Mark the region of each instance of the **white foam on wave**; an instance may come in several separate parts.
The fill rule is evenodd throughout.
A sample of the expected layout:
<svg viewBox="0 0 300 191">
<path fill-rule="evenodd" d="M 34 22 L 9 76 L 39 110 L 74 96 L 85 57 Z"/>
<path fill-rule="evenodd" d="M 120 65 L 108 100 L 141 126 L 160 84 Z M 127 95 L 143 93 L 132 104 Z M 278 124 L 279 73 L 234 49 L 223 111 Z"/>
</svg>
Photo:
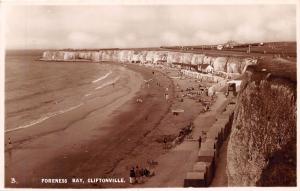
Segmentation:
<svg viewBox="0 0 300 191">
<path fill-rule="evenodd" d="M 115 78 L 111 81 L 105 83 L 95 88 L 96 89 L 100 89 L 105 87 L 109 85 L 113 85 L 112 84 L 117 82 L 120 78 L 119 76 Z"/>
<path fill-rule="evenodd" d="M 57 111 L 56 112 L 48 113 L 44 116 L 36 120 L 34 120 L 24 125 L 22 125 L 12 129 L 5 130 L 5 133 L 14 131 L 22 129 L 25 129 L 37 124 L 38 124 L 44 121 L 57 115 L 65 113 L 73 110 L 78 108 L 83 105 L 82 103 L 77 105 L 76 105 L 66 109 Z"/>
<path fill-rule="evenodd" d="M 103 76 L 102 76 L 99 78 L 91 82 L 94 83 L 95 83 L 102 80 L 106 78 L 111 74 L 112 74 L 112 73 L 111 69 L 110 71 Z"/>
</svg>

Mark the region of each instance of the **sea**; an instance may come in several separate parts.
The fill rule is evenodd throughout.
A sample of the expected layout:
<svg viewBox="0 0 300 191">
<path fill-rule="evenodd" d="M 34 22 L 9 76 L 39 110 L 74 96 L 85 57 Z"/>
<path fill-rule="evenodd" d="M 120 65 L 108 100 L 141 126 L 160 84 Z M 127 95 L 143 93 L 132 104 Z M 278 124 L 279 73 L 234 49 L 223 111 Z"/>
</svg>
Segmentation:
<svg viewBox="0 0 300 191">
<path fill-rule="evenodd" d="M 15 131 L 22 129 L 30 128 L 35 125 L 43 122 L 53 117 L 76 109 L 81 107 L 99 91 L 113 84 L 119 80 L 118 73 L 101 63 L 85 62 L 66 62 L 44 61 L 40 60 L 42 54 L 42 50 L 15 50 L 6 52 L 5 65 L 5 133 Z"/>
</svg>

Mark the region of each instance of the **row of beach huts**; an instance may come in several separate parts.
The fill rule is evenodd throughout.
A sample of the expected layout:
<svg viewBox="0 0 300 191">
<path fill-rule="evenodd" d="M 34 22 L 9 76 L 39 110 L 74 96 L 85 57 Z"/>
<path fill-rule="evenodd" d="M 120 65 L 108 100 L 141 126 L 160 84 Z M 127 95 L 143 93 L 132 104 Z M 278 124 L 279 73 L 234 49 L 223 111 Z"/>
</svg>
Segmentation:
<svg viewBox="0 0 300 191">
<path fill-rule="evenodd" d="M 215 174 L 218 163 L 217 162 L 221 147 L 224 142 L 228 137 L 230 135 L 233 118 L 235 103 L 229 103 L 221 114 L 218 115 L 215 123 L 210 128 L 206 135 L 206 140 L 202 143 L 198 153 L 198 157 L 196 162 L 194 164 L 192 170 L 191 168 L 189 172 L 188 171 L 184 180 L 184 187 L 207 187 L 211 184 Z"/>
</svg>

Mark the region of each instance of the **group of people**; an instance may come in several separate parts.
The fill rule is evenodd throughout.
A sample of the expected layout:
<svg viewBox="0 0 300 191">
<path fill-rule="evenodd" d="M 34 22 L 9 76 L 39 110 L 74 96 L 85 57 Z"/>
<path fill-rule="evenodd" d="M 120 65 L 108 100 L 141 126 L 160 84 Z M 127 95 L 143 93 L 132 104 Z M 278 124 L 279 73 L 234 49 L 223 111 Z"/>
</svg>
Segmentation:
<svg viewBox="0 0 300 191">
<path fill-rule="evenodd" d="M 139 168 L 137 165 L 136 167 L 132 167 L 130 170 L 129 179 L 130 184 L 134 184 L 137 183 L 139 184 L 144 182 L 145 178 L 150 176 L 150 171 L 146 168 Z"/>
</svg>

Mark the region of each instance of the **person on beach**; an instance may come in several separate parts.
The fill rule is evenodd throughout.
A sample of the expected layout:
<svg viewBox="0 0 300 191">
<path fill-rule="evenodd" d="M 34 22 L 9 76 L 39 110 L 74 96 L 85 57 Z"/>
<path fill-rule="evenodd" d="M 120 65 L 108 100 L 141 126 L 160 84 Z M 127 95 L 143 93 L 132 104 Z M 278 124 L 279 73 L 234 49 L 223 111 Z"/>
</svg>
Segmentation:
<svg viewBox="0 0 300 191">
<path fill-rule="evenodd" d="M 136 183 L 138 183 L 138 185 L 141 181 L 140 178 L 141 180 L 141 175 L 140 170 L 138 166 L 136 166 L 135 171 Z"/>
<path fill-rule="evenodd" d="M 13 160 L 12 159 L 12 142 L 9 136 L 8 141 L 8 153 L 9 161 Z"/>
<path fill-rule="evenodd" d="M 135 170 L 133 166 L 130 171 L 129 180 L 130 184 L 134 184 L 136 180 L 135 177 Z"/>
<path fill-rule="evenodd" d="M 199 146 L 198 144 L 199 148 L 201 148 L 202 139 L 200 135 L 198 141 Z"/>
<path fill-rule="evenodd" d="M 8 139 L 8 149 L 11 149 L 12 148 L 12 144 L 10 136 Z"/>
<path fill-rule="evenodd" d="M 169 96 L 168 94 L 165 94 L 165 98 L 168 102 Z"/>
<path fill-rule="evenodd" d="M 167 138 L 165 136 L 163 141 L 164 143 L 164 149 L 167 149 Z"/>
</svg>

